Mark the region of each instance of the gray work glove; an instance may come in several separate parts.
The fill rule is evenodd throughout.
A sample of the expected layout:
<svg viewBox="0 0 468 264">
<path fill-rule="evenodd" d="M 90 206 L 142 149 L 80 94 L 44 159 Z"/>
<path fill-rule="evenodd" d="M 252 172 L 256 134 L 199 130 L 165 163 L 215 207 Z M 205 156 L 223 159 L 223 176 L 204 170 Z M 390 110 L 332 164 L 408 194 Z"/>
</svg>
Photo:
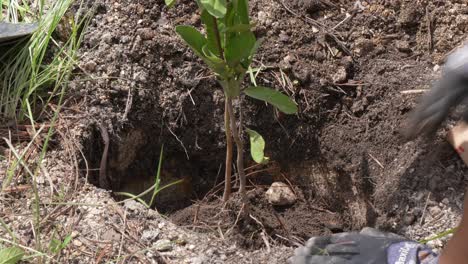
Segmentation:
<svg viewBox="0 0 468 264">
<path fill-rule="evenodd" d="M 304 247 L 296 248 L 294 256 L 289 259 L 289 264 L 419 264 L 437 264 L 437 255 L 431 249 L 426 246 L 413 241 L 409 241 L 402 237 L 391 233 L 384 233 L 372 228 L 365 228 L 360 232 L 353 232 L 341 233 L 328 236 L 316 237 L 309 239 Z"/>
<path fill-rule="evenodd" d="M 409 121 L 406 127 L 402 132 L 407 139 L 413 139 L 422 134 L 429 135 L 433 134 L 441 124 L 447 117 L 450 111 L 468 97 L 468 45 L 465 45 L 449 56 L 443 70 L 442 78 L 434 84 L 430 92 L 424 95 L 419 104 L 410 115 Z M 468 111 L 463 118 L 468 122 Z"/>
</svg>

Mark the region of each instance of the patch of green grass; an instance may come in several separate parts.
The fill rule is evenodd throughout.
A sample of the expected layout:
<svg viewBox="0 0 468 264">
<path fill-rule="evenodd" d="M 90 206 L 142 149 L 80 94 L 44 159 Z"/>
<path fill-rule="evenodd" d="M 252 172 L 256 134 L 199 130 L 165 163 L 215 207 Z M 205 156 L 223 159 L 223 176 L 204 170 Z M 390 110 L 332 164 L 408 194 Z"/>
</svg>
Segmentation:
<svg viewBox="0 0 468 264">
<path fill-rule="evenodd" d="M 21 5 L 16 0 L 0 0 L 0 6 L 7 10 L 4 18 L 7 21 L 14 22 L 35 21 L 38 25 L 38 29 L 30 38 L 17 43 L 12 47 L 0 47 L 2 51 L 0 57 L 0 117 L 9 120 L 17 119 L 22 120 L 27 117 L 34 123 L 34 113 L 39 112 L 37 108 L 45 106 L 47 101 L 61 92 L 57 88 L 62 86 L 64 79 L 73 68 L 76 61 L 76 54 L 81 38 L 81 31 L 85 22 L 82 17 L 73 17 L 66 19 L 65 15 L 74 0 L 48 1 L 38 1 L 37 10 L 33 10 L 27 5 L 27 1 L 21 1 Z M 69 34 L 68 40 L 60 41 L 54 38 L 54 33 L 60 24 L 64 24 Z M 48 12 L 42 13 L 46 5 Z"/>
<path fill-rule="evenodd" d="M 41 0 L 35 1 L 35 10 L 28 6 L 27 1 L 7 0 L 0 0 L 0 20 L 12 22 L 34 22 L 38 23 L 38 29 L 31 37 L 18 42 L 11 47 L 0 46 L 0 120 L 29 120 L 32 125 L 34 137 L 22 152 L 9 140 L 4 138 L 14 157 L 10 164 L 3 182 L 2 190 L 10 184 L 15 173 L 22 168 L 31 183 L 33 194 L 32 213 L 33 217 L 32 226 L 35 234 L 41 234 L 41 204 L 36 178 L 41 173 L 40 167 L 48 149 L 49 142 L 52 137 L 62 104 L 73 70 L 76 66 L 78 59 L 78 50 L 82 41 L 84 31 L 91 17 L 91 12 L 74 14 L 73 16 L 67 16 L 68 11 L 75 0 Z M 55 258 L 59 260 L 61 250 L 68 245 L 70 239 L 67 235 L 63 240 L 52 237 L 46 241 L 41 241 L 41 235 L 35 235 L 34 248 L 28 247 L 17 242 L 13 230 L 3 223 L 1 227 L 12 237 L 13 241 L 0 237 L 0 246 L 7 245 L 11 248 L 19 248 L 27 252 L 21 259 L 33 263 L 44 263 L 45 257 L 48 263 Z M 34 160 L 25 160 L 26 149 L 33 147 L 36 137 L 47 127 L 42 125 L 36 130 L 35 124 L 38 117 L 47 118 L 50 125 L 43 141 L 38 157 Z M 57 107 L 46 113 L 46 108 L 52 100 Z M 65 33 L 57 34 L 56 30 L 60 26 Z M 47 255 L 47 251 L 51 252 L 54 256 Z"/>
</svg>

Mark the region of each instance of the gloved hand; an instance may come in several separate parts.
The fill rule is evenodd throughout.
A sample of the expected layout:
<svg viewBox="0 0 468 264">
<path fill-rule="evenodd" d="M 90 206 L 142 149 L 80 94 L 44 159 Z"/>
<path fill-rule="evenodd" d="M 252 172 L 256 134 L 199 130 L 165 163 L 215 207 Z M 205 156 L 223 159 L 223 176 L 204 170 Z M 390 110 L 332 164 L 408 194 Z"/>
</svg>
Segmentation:
<svg viewBox="0 0 468 264">
<path fill-rule="evenodd" d="M 351 232 L 335 234 L 330 236 L 315 237 L 308 240 L 305 246 L 296 249 L 294 256 L 289 259 L 290 264 L 437 264 L 437 256 L 431 249 L 426 246 L 413 241 L 409 241 L 402 237 L 391 233 L 384 233 L 372 228 L 365 228 L 360 232 Z"/>
<path fill-rule="evenodd" d="M 411 114 L 407 126 L 402 132 L 407 139 L 413 139 L 422 134 L 430 135 L 434 133 L 441 124 L 447 117 L 451 109 L 459 104 L 468 97 L 468 43 L 449 56 L 445 65 L 443 74 L 441 79 L 434 84 L 431 90 L 423 96 L 422 100 Z M 468 122 L 468 111 L 463 118 Z"/>
</svg>

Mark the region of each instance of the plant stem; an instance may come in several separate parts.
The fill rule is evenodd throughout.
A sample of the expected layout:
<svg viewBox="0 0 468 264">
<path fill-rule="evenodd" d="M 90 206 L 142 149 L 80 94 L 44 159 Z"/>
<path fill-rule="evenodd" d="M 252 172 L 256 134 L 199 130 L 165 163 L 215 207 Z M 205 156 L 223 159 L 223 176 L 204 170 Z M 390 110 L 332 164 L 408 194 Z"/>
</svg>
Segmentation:
<svg viewBox="0 0 468 264">
<path fill-rule="evenodd" d="M 220 33 L 218 28 L 218 24 L 217 19 L 216 17 L 212 16 L 214 27 L 214 31 L 216 38 L 216 43 L 219 53 L 221 59 L 224 60 L 224 54 L 223 49 L 221 44 L 221 40 Z"/>
<path fill-rule="evenodd" d="M 241 197 L 243 205 L 243 209 L 244 213 L 248 212 L 248 207 L 246 192 L 246 179 L 244 170 L 243 155 L 243 143 L 239 136 L 238 129 L 236 125 L 236 122 L 233 109 L 232 101 L 229 99 L 228 106 L 228 110 L 230 117 L 231 129 L 233 136 L 237 149 L 237 166 L 240 183 L 240 187 L 239 190 Z M 242 124 L 239 124 L 239 127 L 242 127 Z"/>
<path fill-rule="evenodd" d="M 223 202 L 226 202 L 225 203 L 229 200 L 231 192 L 231 187 L 232 165 L 232 158 L 233 154 L 231 129 L 230 128 L 230 115 L 228 109 L 228 105 L 232 104 L 231 99 L 227 96 L 226 95 L 225 102 L 224 119 L 225 123 L 226 143 L 226 148 L 225 171 L 225 185 L 223 197 Z"/>
</svg>

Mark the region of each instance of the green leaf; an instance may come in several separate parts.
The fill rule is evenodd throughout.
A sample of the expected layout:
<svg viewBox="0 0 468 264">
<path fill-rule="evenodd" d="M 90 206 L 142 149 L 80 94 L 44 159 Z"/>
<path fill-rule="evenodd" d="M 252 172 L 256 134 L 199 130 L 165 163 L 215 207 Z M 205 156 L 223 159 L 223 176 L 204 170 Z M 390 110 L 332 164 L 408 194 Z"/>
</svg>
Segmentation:
<svg viewBox="0 0 468 264">
<path fill-rule="evenodd" d="M 196 29 L 192 26 L 180 25 L 181 26 L 176 26 L 176 31 L 179 35 L 192 49 L 199 57 L 204 58 L 203 51 L 202 52 L 203 46 L 207 44 L 207 39 Z"/>
<path fill-rule="evenodd" d="M 253 159 L 256 163 L 261 164 L 268 162 L 269 158 L 264 156 L 265 141 L 264 140 L 262 136 L 257 132 L 253 130 L 247 128 L 247 130 L 246 130 L 249 135 L 250 141 L 250 152 Z"/>
<path fill-rule="evenodd" d="M 250 31 L 246 31 L 248 32 L 243 32 L 235 35 L 231 38 L 227 40 L 225 51 L 225 58 L 229 65 L 234 66 L 242 61 L 246 60 L 249 58 L 251 51 L 255 44 L 256 40 L 255 35 Z M 249 65 L 243 65 L 244 67 Z"/>
<path fill-rule="evenodd" d="M 282 112 L 286 114 L 295 114 L 298 110 L 297 106 L 289 97 L 284 94 L 280 92 L 266 87 L 258 86 L 251 86 L 244 90 L 246 95 L 253 98 L 267 102 L 278 108 Z"/>
<path fill-rule="evenodd" d="M 176 0 L 165 0 L 165 2 L 166 6 L 170 8 L 171 7 L 176 3 Z"/>
<path fill-rule="evenodd" d="M 249 31 L 256 25 L 254 24 L 238 24 L 230 27 L 225 28 L 221 30 L 220 31 L 220 32 L 225 33 L 242 33 L 248 31 Z"/>
<path fill-rule="evenodd" d="M 250 24 L 250 22 L 248 10 L 248 0 L 237 0 L 237 7 L 236 7 L 239 20 L 241 24 Z"/>
<path fill-rule="evenodd" d="M 224 64 L 224 61 L 218 57 L 214 54 L 212 52 L 209 48 L 207 43 L 207 45 L 203 46 L 202 50 L 203 54 L 208 61 L 209 59 L 209 62 L 217 65 L 220 64 L 218 65 Z"/>
<path fill-rule="evenodd" d="M 226 63 L 221 60 L 216 58 L 212 52 L 207 50 L 207 39 L 198 31 L 194 27 L 190 26 L 184 26 L 177 26 L 176 31 L 181 37 L 201 59 L 205 60 L 204 61 L 210 68 L 212 70 L 219 75 L 224 76 L 226 71 L 225 69 Z"/>
<path fill-rule="evenodd" d="M 72 239 L 72 234 L 68 234 L 70 235 L 67 235 L 61 245 L 61 249 L 62 249 L 66 248 L 71 241 Z"/>
<path fill-rule="evenodd" d="M 225 0 L 200 0 L 200 2 L 205 9 L 213 16 L 217 18 L 222 18 L 226 15 L 227 9 L 227 1 Z"/>
<path fill-rule="evenodd" d="M 205 8 L 202 12 L 201 19 L 206 28 L 207 44 L 210 51 L 214 54 L 219 57 L 220 53 L 219 48 L 217 42 L 216 30 L 216 26 L 215 22 L 216 18 L 211 15 Z"/>
<path fill-rule="evenodd" d="M 24 251 L 20 248 L 16 247 L 8 247 L 10 248 L 5 248 L 1 250 L 0 251 L 0 264 L 15 264 L 21 260 L 24 255 Z"/>
<path fill-rule="evenodd" d="M 258 49 L 262 43 L 263 41 L 262 37 L 261 39 L 256 40 L 256 41 L 252 48 L 251 48 L 248 60 L 248 65 L 249 67 Z"/>
<path fill-rule="evenodd" d="M 161 170 L 162 166 L 163 156 L 164 145 L 161 146 L 160 154 L 157 171 L 155 178 L 155 187 L 153 191 L 153 194 L 150 201 L 149 206 L 152 207 L 154 202 L 154 200 L 159 191 L 159 188 L 161 180 Z"/>
</svg>

